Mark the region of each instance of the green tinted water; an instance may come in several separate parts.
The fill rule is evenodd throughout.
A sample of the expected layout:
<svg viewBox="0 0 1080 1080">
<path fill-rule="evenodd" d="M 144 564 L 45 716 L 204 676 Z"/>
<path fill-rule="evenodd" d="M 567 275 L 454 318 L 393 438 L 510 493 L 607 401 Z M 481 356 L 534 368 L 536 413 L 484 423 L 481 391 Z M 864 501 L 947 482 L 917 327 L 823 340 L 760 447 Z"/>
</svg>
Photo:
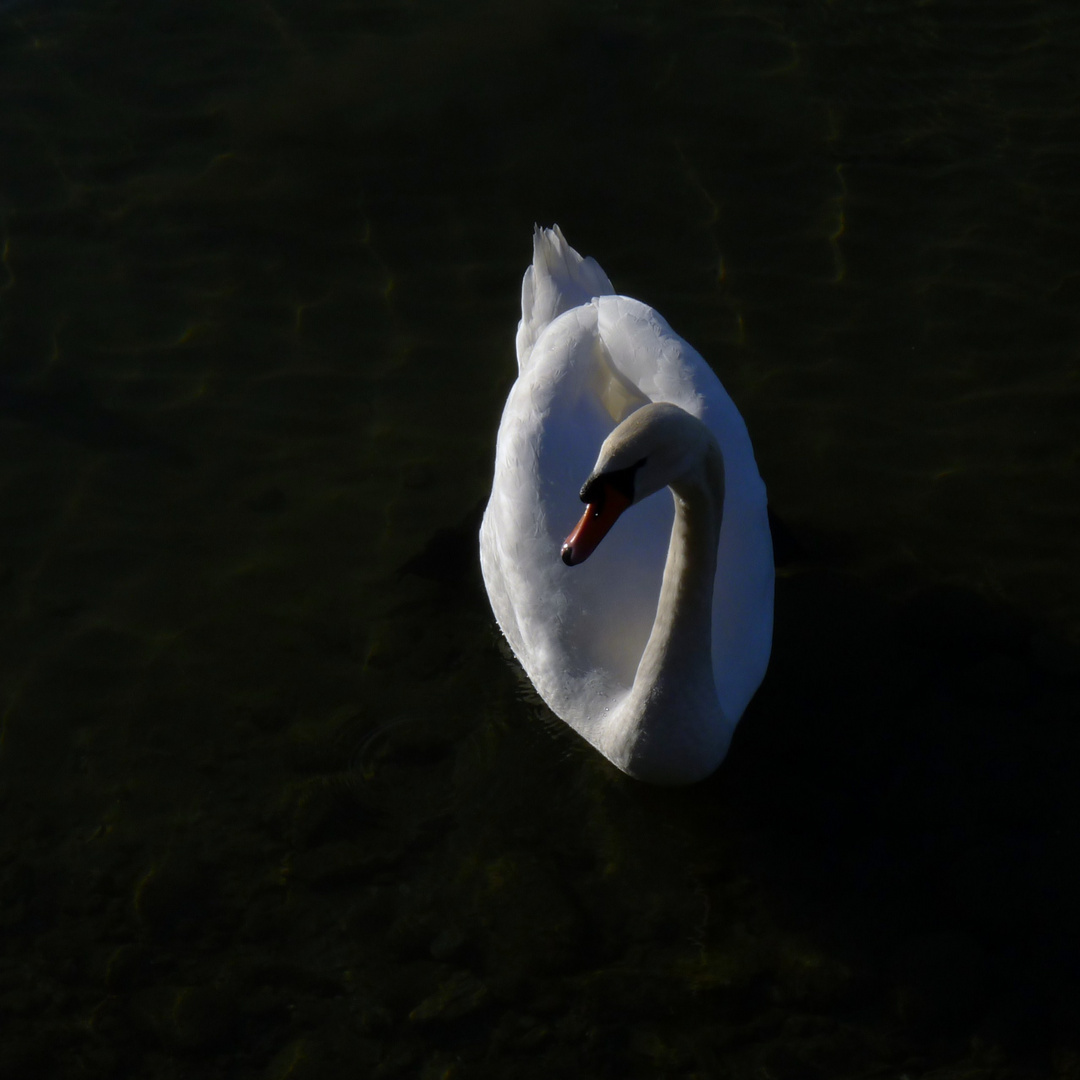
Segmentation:
<svg viewBox="0 0 1080 1080">
<path fill-rule="evenodd" d="M 3 599 L 1 1072 L 61 1076 L 666 1076 L 1075 1075 L 1076 933 L 1077 571 L 1078 15 L 1060 4 L 680 5 L 55 4 L 21 4 L 0 13 L 0 502 Z M 474 564 L 475 512 L 487 489 L 533 221 L 555 222 L 627 292 L 652 304 L 713 363 L 747 419 L 774 508 L 801 548 L 779 580 L 775 661 L 720 773 L 691 792 L 651 791 L 620 777 L 536 704 L 500 648 Z"/>
</svg>

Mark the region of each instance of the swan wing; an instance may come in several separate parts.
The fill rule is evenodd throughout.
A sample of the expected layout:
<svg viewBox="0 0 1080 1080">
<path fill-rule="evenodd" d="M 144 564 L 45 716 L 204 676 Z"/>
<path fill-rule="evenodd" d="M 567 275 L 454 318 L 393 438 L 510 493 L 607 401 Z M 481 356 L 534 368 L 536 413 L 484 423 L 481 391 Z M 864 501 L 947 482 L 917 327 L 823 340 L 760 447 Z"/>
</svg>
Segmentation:
<svg viewBox="0 0 1080 1080">
<path fill-rule="evenodd" d="M 588 738 L 594 722 L 631 686 L 637 661 L 619 642 L 627 631 L 618 616 L 644 630 L 636 656 L 642 652 L 656 608 L 640 590 L 627 590 L 619 579 L 620 570 L 641 575 L 644 561 L 642 543 L 605 541 L 607 560 L 595 557 L 582 567 L 569 568 L 560 561 L 561 543 L 583 511 L 577 492 L 593 466 L 598 448 L 615 425 L 593 387 L 600 348 L 595 304 L 588 304 L 561 315 L 547 327 L 534 346 L 532 360 L 509 394 L 498 433 L 494 484 L 481 529 L 481 567 L 497 621 L 532 683 L 554 711 Z M 653 547 L 657 597 L 671 520 L 670 512 Z"/>
</svg>

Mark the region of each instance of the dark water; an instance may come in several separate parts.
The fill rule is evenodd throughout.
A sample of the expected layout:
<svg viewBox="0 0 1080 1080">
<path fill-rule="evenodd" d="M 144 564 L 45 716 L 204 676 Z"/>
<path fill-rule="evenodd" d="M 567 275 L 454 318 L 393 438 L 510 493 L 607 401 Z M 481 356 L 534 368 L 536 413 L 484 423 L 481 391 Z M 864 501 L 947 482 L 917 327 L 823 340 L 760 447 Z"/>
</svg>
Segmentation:
<svg viewBox="0 0 1080 1080">
<path fill-rule="evenodd" d="M 1080 788 L 1080 574 L 1076 567 L 1080 292 L 1080 12 L 1069 3 L 565 4 L 41 2 L 0 10 L 0 582 L 4 627 L 0 690 L 0 1075 L 64 1077 L 1075 1077 L 1080 1075 Z M 533 221 L 555 222 L 627 292 L 653 304 L 713 362 L 747 419 L 773 504 L 793 543 L 780 574 L 773 667 L 718 775 L 688 792 L 649 790 L 617 774 L 533 701 L 500 648 L 474 562 L 476 510 L 486 491 Z"/>
</svg>

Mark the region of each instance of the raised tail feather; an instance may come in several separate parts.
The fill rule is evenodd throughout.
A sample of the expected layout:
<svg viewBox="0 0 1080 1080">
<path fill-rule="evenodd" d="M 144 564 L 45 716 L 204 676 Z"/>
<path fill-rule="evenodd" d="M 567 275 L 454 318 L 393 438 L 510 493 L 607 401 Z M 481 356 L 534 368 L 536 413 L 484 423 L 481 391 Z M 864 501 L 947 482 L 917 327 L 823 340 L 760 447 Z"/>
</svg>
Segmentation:
<svg viewBox="0 0 1080 1080">
<path fill-rule="evenodd" d="M 516 342 L 519 372 L 526 369 L 533 346 L 545 327 L 559 315 L 598 296 L 613 295 L 615 291 L 609 279 L 597 262 L 590 257 L 584 259 L 567 243 L 557 223 L 550 229 L 534 226 L 534 253 L 532 265 L 526 270 L 522 284 L 522 317 L 518 327 Z"/>
</svg>

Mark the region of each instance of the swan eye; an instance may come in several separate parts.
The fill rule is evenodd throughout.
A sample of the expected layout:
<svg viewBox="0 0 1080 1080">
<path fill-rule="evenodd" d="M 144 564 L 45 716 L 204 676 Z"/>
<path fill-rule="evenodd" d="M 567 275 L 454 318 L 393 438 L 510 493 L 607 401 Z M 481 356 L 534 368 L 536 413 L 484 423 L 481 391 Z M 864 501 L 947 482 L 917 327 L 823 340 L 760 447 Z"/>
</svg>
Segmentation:
<svg viewBox="0 0 1080 1080">
<path fill-rule="evenodd" d="M 585 483 L 580 492 L 580 498 L 583 503 L 595 505 L 598 510 L 602 509 L 606 492 L 609 487 L 619 493 L 629 502 L 633 503 L 636 472 L 645 465 L 647 458 L 643 458 L 634 464 L 625 468 L 606 472 L 592 477 Z"/>
</svg>

